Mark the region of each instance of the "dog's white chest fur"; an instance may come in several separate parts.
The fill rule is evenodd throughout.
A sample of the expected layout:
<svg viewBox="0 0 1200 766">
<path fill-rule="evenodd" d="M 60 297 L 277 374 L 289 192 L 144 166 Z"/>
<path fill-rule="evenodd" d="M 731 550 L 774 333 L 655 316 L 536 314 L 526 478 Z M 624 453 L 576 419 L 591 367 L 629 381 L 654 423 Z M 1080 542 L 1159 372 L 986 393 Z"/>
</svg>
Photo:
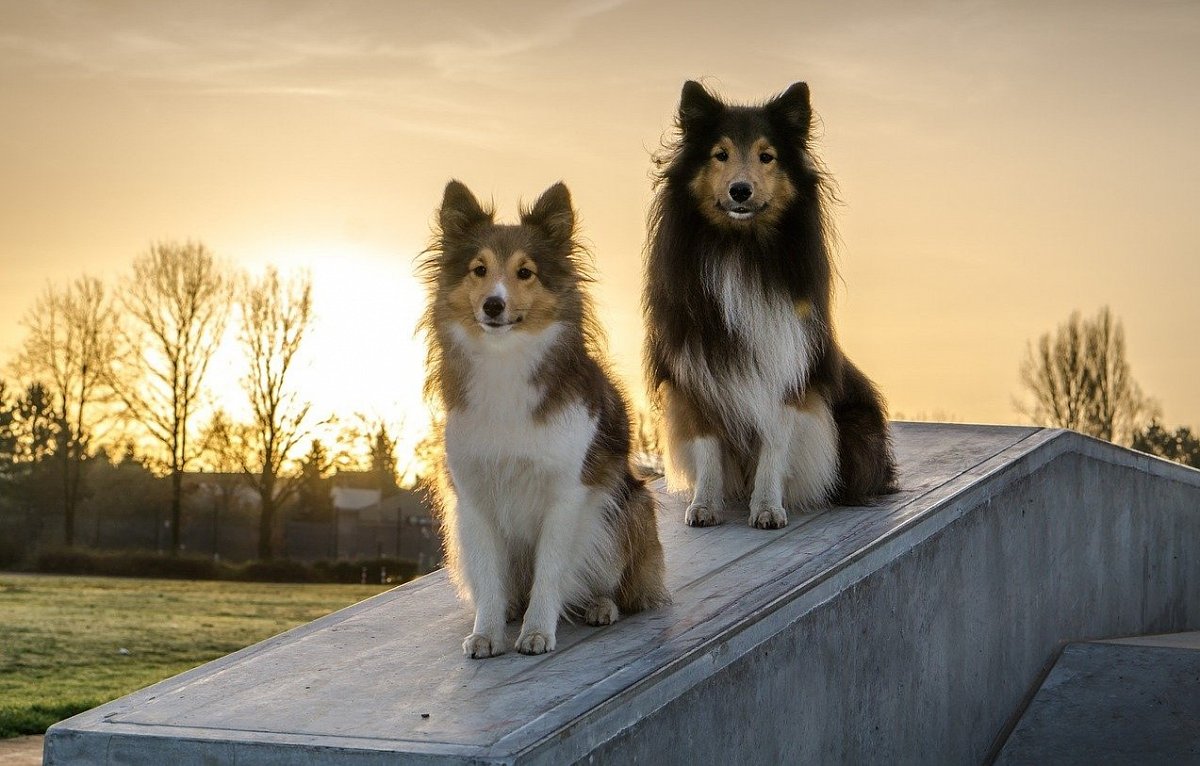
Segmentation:
<svg viewBox="0 0 1200 766">
<path fill-rule="evenodd" d="M 472 338 L 461 332 L 454 339 L 472 360 L 466 383 L 466 404 L 448 412 L 445 433 L 448 464 L 455 484 L 476 497 L 490 497 L 501 527 L 517 538 L 534 538 L 546 507 L 571 487 L 579 487 L 584 458 L 596 430 L 596 421 L 581 402 L 572 402 L 541 419 L 533 417 L 543 390 L 533 378 L 537 366 L 556 339 L 561 328 L 553 326 L 534 337 L 512 333 L 499 337 Z"/>
<path fill-rule="evenodd" d="M 674 372 L 685 385 L 701 394 L 710 406 L 719 409 L 727 423 L 761 426 L 776 418 L 787 392 L 806 386 L 813 356 L 816 350 L 811 318 L 799 316 L 794 304 L 784 296 L 765 292 L 755 279 L 748 279 L 736 257 L 729 257 L 705 275 L 706 287 L 723 324 L 737 337 L 738 352 L 747 363 L 719 372 L 711 369 L 697 348 L 683 347 L 671 362 Z"/>
<path fill-rule="evenodd" d="M 571 403 L 542 419 L 534 419 L 534 412 L 543 395 L 543 389 L 533 378 L 537 366 L 560 332 L 559 326 L 552 326 L 533 338 L 513 333 L 497 338 L 474 339 L 461 332 L 456 341 L 463 345 L 471 359 L 470 373 L 466 381 L 466 406 L 448 413 L 446 433 L 447 450 L 453 454 L 488 462 L 524 459 L 548 468 L 581 464 L 595 429 L 595 422 L 581 402 Z"/>
</svg>

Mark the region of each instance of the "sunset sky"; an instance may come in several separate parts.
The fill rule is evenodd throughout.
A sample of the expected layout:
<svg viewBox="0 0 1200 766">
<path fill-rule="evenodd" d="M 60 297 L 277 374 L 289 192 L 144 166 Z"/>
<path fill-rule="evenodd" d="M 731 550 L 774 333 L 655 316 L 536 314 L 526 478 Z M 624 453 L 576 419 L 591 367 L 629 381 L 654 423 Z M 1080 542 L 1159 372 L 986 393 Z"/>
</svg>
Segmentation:
<svg viewBox="0 0 1200 766">
<path fill-rule="evenodd" d="M 301 383 L 322 412 L 362 412 L 419 424 L 422 349 L 412 330 L 424 300 L 411 272 L 446 180 L 459 177 L 482 197 L 494 197 L 503 218 L 560 178 L 571 188 L 601 277 L 595 294 L 614 358 L 630 389 L 639 390 L 641 260 L 652 153 L 669 132 L 682 81 L 697 77 L 732 100 L 760 100 L 798 80 L 808 81 L 821 120 L 819 152 L 839 184 L 840 280 L 835 319 L 843 346 L 886 392 L 893 415 L 985 422 L 1021 422 L 1012 402 L 1026 343 L 1080 309 L 1089 314 L 1107 303 L 1124 322 L 1134 377 L 1160 403 L 1167 423 L 1200 426 L 1200 8 L 1197 2 L 918 2 L 772 3 L 650 2 L 202 2 L 0 2 L 0 370 L 22 340 L 18 321 L 47 281 L 61 285 L 84 272 L 115 281 L 155 239 L 198 239 L 236 266 L 312 270 L 318 323 Z M 234 397 L 237 357 L 232 354 L 213 379 L 218 391 Z"/>
</svg>

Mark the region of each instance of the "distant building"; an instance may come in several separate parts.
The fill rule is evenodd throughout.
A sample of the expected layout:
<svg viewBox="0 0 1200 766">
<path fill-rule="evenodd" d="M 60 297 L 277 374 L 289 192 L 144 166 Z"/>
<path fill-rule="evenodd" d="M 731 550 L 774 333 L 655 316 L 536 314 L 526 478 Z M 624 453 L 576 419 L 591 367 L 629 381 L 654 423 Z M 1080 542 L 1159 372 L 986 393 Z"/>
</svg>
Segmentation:
<svg viewBox="0 0 1200 766">
<path fill-rule="evenodd" d="M 328 480 L 332 513 L 328 520 L 292 518 L 296 501 L 290 502 L 281 515 L 282 535 L 280 552 L 284 557 L 302 560 L 334 559 L 395 558 L 414 562 L 423 574 L 441 565 L 440 535 L 423 492 L 396 488 L 385 494 L 384 484 L 374 472 L 340 471 Z M 259 498 L 241 473 L 190 472 L 184 475 L 185 515 L 183 530 L 183 549 L 233 561 L 251 559 L 256 552 Z"/>
<path fill-rule="evenodd" d="M 253 558 L 257 551 L 257 520 L 261 501 L 259 495 L 249 484 L 243 473 L 184 472 L 182 479 L 184 516 L 181 528 L 181 549 L 186 552 L 207 554 L 216 559 L 238 561 Z"/>
<path fill-rule="evenodd" d="M 260 503 L 259 495 L 249 484 L 244 473 L 223 473 L 198 471 L 184 473 L 182 479 L 182 493 L 189 503 L 198 506 L 206 504 L 220 503 L 223 510 L 233 510 L 245 513 L 251 509 L 256 514 Z"/>
<path fill-rule="evenodd" d="M 335 485 L 331 490 L 330 494 L 335 512 L 350 511 L 359 511 L 379 503 L 382 498 L 382 492 L 377 489 L 361 489 L 344 487 Z"/>
<path fill-rule="evenodd" d="M 336 558 L 370 558 L 388 556 L 416 562 L 420 572 L 430 571 L 440 565 L 440 538 L 423 492 L 401 489 L 389 497 L 382 497 L 379 491 L 335 487 L 332 491 L 336 520 Z"/>
</svg>

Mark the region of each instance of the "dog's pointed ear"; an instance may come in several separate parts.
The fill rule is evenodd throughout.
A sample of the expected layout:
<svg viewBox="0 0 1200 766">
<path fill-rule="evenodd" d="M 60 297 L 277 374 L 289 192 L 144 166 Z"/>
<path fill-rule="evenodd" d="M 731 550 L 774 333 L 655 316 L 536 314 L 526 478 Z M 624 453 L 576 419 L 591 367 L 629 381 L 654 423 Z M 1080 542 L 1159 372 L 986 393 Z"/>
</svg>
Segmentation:
<svg viewBox="0 0 1200 766">
<path fill-rule="evenodd" d="M 678 117 L 679 127 L 685 135 L 704 125 L 715 121 L 721 114 L 725 108 L 724 104 L 712 95 L 699 83 L 688 79 L 683 86 L 680 101 Z"/>
<path fill-rule="evenodd" d="M 531 208 L 522 212 L 521 219 L 522 224 L 539 228 L 557 244 L 566 245 L 573 239 L 575 232 L 575 216 L 569 191 L 565 184 L 560 181 L 544 191 Z"/>
<path fill-rule="evenodd" d="M 767 105 L 768 110 L 793 129 L 807 137 L 811 124 L 812 114 L 809 88 L 805 82 L 796 82 Z"/>
<path fill-rule="evenodd" d="M 493 212 L 483 208 L 477 199 L 464 184 L 456 180 L 451 180 L 445 188 L 442 204 L 439 210 L 439 222 L 443 237 L 452 240 L 465 236 L 470 229 L 479 224 L 492 222 Z"/>
</svg>

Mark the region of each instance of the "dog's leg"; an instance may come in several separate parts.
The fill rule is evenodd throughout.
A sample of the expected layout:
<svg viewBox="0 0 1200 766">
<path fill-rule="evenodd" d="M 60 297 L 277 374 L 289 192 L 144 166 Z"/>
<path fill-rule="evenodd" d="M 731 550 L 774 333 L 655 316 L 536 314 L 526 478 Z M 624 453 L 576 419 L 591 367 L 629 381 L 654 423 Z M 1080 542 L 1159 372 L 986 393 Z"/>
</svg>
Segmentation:
<svg viewBox="0 0 1200 766">
<path fill-rule="evenodd" d="M 806 512 L 827 506 L 837 484 L 839 456 L 839 438 L 837 424 L 825 399 L 819 392 L 810 392 L 798 405 L 786 407 L 785 412 L 793 424 L 788 464 L 785 470 L 784 495 L 786 506 Z"/>
<path fill-rule="evenodd" d="M 505 619 L 508 600 L 505 556 L 503 544 L 489 519 L 474 503 L 468 502 L 460 495 L 454 518 L 463 574 L 476 609 L 473 631 L 463 642 L 463 655 L 475 659 L 491 657 L 504 653 L 505 648 Z"/>
<path fill-rule="evenodd" d="M 754 483 L 750 504 L 749 524 L 753 527 L 763 529 L 778 529 L 787 525 L 787 513 L 783 505 L 783 486 L 785 469 L 788 465 L 794 430 L 794 415 L 786 410 L 779 417 L 768 422 L 765 418 L 762 425 L 761 446 L 755 473 Z"/>
<path fill-rule="evenodd" d="M 577 485 L 554 494 L 543 521 L 536 547 L 532 588 L 516 648 L 520 653 L 535 655 L 551 651 L 555 648 L 557 623 L 564 604 L 564 595 L 570 591 L 576 580 L 576 574 L 571 569 L 578 565 L 575 541 L 581 516 L 586 513 L 587 490 L 582 486 Z"/>
<path fill-rule="evenodd" d="M 517 651 L 523 654 L 540 654 L 553 651 L 559 613 L 563 611 L 563 597 L 574 578 L 571 568 L 576 564 L 575 538 L 587 493 L 582 485 L 564 491 L 554 492 L 543 519 L 534 557 L 533 586 L 529 592 L 529 605 L 521 627 L 521 635 L 517 637 Z"/>
<path fill-rule="evenodd" d="M 694 492 L 692 500 L 685 512 L 685 523 L 690 526 L 711 526 L 720 523 L 720 513 L 723 500 L 723 471 L 720 441 L 714 436 L 708 435 L 693 439 L 688 446 L 691 451 L 694 474 Z"/>
<path fill-rule="evenodd" d="M 709 418 L 686 393 L 672 384 L 664 383 L 662 389 L 669 455 L 674 469 L 685 477 L 693 491 L 693 498 L 685 512 L 684 522 L 690 526 L 711 526 L 719 523 L 723 500 L 723 471 L 721 445 Z"/>
</svg>

